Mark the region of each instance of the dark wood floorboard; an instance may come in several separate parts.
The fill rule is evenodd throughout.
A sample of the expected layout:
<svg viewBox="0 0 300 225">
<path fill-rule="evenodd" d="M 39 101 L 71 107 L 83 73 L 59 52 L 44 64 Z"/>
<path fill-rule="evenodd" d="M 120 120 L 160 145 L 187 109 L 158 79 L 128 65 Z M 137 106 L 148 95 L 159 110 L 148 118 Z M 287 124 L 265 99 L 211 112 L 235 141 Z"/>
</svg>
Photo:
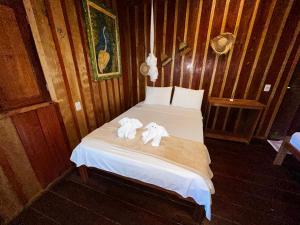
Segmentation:
<svg viewBox="0 0 300 225">
<path fill-rule="evenodd" d="M 55 225 L 60 224 L 56 222 L 56 221 L 49 217 L 40 213 L 32 208 L 27 208 L 29 209 L 25 209 L 11 224 L 11 225 L 36 224 L 51 225 Z"/>
<path fill-rule="evenodd" d="M 77 204 L 86 208 L 91 211 L 94 211 L 97 215 L 102 215 L 120 224 L 129 225 L 151 224 L 163 225 L 164 224 L 170 224 L 167 220 L 163 221 L 165 217 L 159 218 L 154 214 L 149 213 L 146 211 L 142 210 L 134 205 L 121 200 L 85 187 L 79 184 L 74 183 L 69 181 L 66 181 L 57 186 L 53 191 L 61 197 L 71 201 Z"/>
<path fill-rule="evenodd" d="M 108 179 L 107 177 L 96 174 L 91 174 L 91 178 L 86 186 L 98 192 L 104 193 L 117 201 L 121 201 L 125 203 L 129 204 L 130 207 L 134 206 L 139 208 L 153 215 L 156 215 L 160 218 L 169 218 L 170 221 L 182 224 L 193 224 L 192 216 L 195 205 L 194 204 L 190 205 L 185 204 L 181 204 L 181 202 L 171 200 L 149 190 L 145 190 L 145 186 L 143 189 L 141 195 L 141 189 L 126 184 L 118 179 Z M 76 183 L 81 183 L 78 176 L 70 176 L 71 180 Z"/>
<path fill-rule="evenodd" d="M 206 219 L 202 224 L 223 225 L 293 225 L 300 224 L 300 164 L 292 156 L 288 156 L 281 167 L 271 165 L 276 154 L 269 145 L 262 142 L 258 142 L 247 145 L 236 143 L 207 139 L 206 144 L 210 153 L 212 161 L 211 167 L 214 174 L 213 182 L 217 193 L 212 196 L 212 219 L 209 223 Z M 76 171 L 74 171 L 48 191 L 12 221 L 10 225 L 113 225 L 117 224 L 124 225 L 197 225 L 192 219 L 195 204 L 180 200 L 175 196 L 158 191 L 154 191 L 150 188 L 142 185 L 133 185 L 133 183 L 105 173 L 96 173 L 92 171 L 88 183 L 82 184 Z"/>
</svg>

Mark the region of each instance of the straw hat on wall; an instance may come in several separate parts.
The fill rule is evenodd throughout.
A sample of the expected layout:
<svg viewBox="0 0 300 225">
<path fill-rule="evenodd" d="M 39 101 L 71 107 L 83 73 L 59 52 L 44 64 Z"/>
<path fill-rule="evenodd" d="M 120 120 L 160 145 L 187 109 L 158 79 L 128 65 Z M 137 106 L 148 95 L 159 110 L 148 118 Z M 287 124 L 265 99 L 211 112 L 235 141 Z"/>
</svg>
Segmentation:
<svg viewBox="0 0 300 225">
<path fill-rule="evenodd" d="M 220 55 L 228 53 L 229 51 L 232 47 L 235 40 L 235 38 L 233 34 L 231 33 L 223 33 L 218 36 L 214 38 L 210 41 L 212 49 L 213 49 L 216 54 Z"/>
<path fill-rule="evenodd" d="M 140 66 L 140 73 L 145 76 L 147 76 L 150 68 L 147 64 L 148 63 L 143 62 Z"/>
</svg>

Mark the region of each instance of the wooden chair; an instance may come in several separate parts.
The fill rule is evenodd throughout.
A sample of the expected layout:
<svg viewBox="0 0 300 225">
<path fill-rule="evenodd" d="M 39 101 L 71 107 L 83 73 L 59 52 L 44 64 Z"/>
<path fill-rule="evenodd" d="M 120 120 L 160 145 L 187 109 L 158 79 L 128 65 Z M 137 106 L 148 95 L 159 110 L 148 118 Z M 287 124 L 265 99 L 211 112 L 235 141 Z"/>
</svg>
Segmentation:
<svg viewBox="0 0 300 225">
<path fill-rule="evenodd" d="M 283 142 L 276 156 L 274 162 L 273 160 L 273 165 L 281 165 L 286 156 L 287 153 L 289 152 L 294 155 L 296 159 L 300 161 L 300 149 L 296 149 L 290 142 L 291 137 L 286 137 Z"/>
</svg>

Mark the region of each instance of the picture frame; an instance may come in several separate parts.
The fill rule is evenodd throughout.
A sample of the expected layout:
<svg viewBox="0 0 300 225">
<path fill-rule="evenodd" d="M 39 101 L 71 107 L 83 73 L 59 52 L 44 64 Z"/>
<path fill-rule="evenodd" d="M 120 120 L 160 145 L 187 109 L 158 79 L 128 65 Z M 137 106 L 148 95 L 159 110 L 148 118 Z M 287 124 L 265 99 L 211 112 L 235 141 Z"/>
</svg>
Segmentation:
<svg viewBox="0 0 300 225">
<path fill-rule="evenodd" d="M 121 60 L 120 43 L 119 32 L 118 19 L 116 15 L 99 0 L 83 0 L 83 8 L 87 33 L 89 50 L 90 59 L 92 67 L 93 77 L 95 81 L 99 80 L 103 80 L 110 79 L 116 77 L 121 76 Z"/>
</svg>

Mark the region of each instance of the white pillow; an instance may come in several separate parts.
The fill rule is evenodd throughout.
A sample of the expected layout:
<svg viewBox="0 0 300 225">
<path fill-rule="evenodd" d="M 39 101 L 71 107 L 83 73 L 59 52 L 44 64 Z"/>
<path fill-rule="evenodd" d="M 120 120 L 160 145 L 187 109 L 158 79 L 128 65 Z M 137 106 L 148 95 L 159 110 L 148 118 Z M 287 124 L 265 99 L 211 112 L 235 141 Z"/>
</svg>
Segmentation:
<svg viewBox="0 0 300 225">
<path fill-rule="evenodd" d="M 144 103 L 147 104 L 168 105 L 170 105 L 171 95 L 172 91 L 172 87 L 151 87 L 147 86 L 146 89 L 146 97 Z"/>
<path fill-rule="evenodd" d="M 190 108 L 194 109 L 201 110 L 202 100 L 203 100 L 204 90 L 195 90 L 184 88 L 179 87 L 175 87 L 174 93 L 172 101 L 172 105 L 186 108 Z"/>
</svg>

